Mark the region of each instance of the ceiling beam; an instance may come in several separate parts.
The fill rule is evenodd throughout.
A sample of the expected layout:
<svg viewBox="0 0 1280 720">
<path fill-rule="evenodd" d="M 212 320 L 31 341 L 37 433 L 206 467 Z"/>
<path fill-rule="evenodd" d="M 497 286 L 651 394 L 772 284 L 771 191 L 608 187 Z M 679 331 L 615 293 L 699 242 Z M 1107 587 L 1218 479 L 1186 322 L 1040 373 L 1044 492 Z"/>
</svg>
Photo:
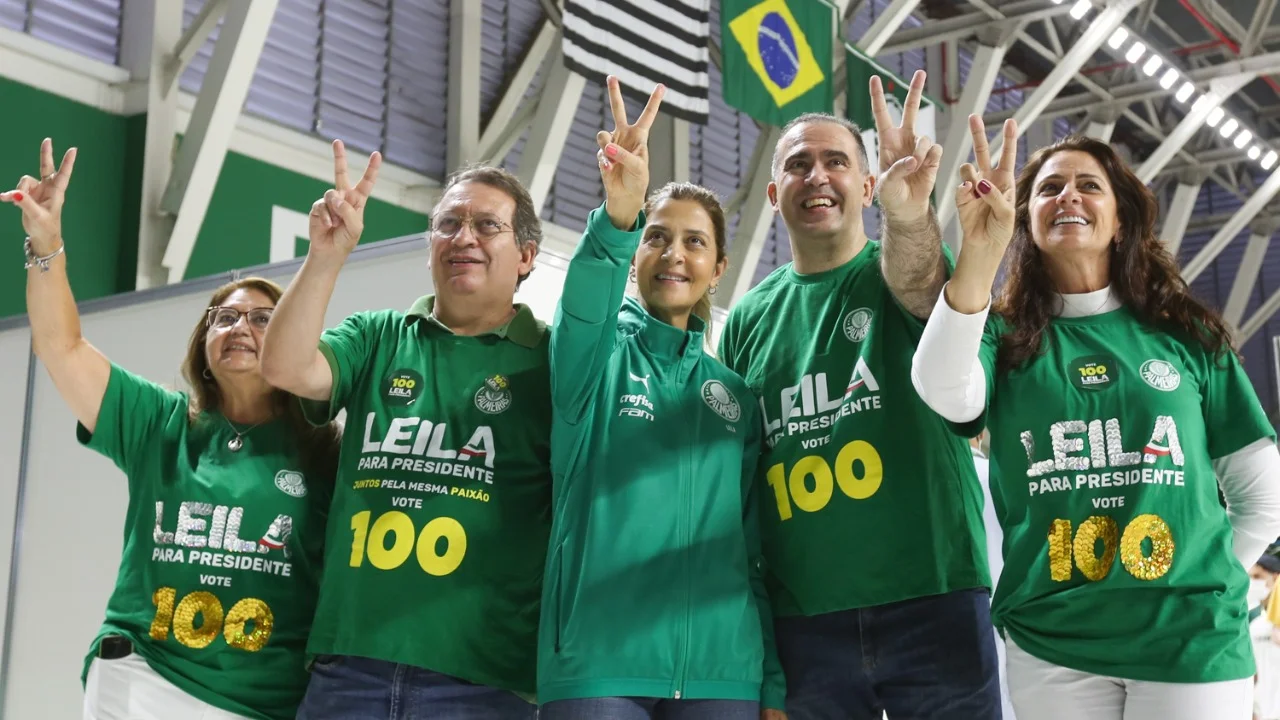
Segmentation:
<svg viewBox="0 0 1280 720">
<path fill-rule="evenodd" d="M 1069 3 L 1057 5 L 1040 0 L 1018 0 L 1000 7 L 996 17 L 987 12 L 975 12 L 940 20 L 929 20 L 921 27 L 898 31 L 891 36 L 881 49 L 880 54 L 896 53 L 971 36 L 988 27 L 1009 20 L 1033 21 L 1068 14 L 1070 7 Z"/>
</svg>

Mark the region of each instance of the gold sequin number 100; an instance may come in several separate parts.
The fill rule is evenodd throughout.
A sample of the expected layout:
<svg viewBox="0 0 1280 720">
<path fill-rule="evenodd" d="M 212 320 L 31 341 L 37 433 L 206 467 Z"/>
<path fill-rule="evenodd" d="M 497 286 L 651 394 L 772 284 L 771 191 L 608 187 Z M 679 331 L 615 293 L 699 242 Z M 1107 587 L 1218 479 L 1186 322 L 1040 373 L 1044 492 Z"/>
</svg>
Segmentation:
<svg viewBox="0 0 1280 720">
<path fill-rule="evenodd" d="M 206 648 L 221 633 L 229 646 L 249 652 L 257 652 L 267 644 L 273 629 L 273 614 L 266 602 L 256 598 L 244 598 L 235 603 L 224 616 L 223 605 L 215 595 L 206 591 L 197 591 L 187 594 L 175 605 L 177 590 L 172 587 L 160 587 L 153 594 L 153 603 L 156 607 L 156 613 L 150 628 L 150 637 L 157 641 L 166 641 L 171 625 L 175 639 L 184 646 L 195 649 Z M 202 618 L 199 627 L 195 623 L 197 614 Z M 246 632 L 246 627 L 252 623 L 252 630 Z"/>
<path fill-rule="evenodd" d="M 1109 574 L 1118 551 L 1122 565 L 1129 574 L 1140 580 L 1154 581 L 1166 574 L 1171 566 L 1175 551 L 1175 543 L 1169 526 L 1159 515 L 1143 514 L 1132 519 L 1121 534 L 1115 520 L 1107 516 L 1090 516 L 1073 533 L 1070 520 L 1058 519 L 1052 521 L 1048 535 L 1049 566 L 1051 579 L 1056 582 L 1068 582 L 1072 576 L 1073 565 L 1090 581 L 1100 581 Z"/>
</svg>

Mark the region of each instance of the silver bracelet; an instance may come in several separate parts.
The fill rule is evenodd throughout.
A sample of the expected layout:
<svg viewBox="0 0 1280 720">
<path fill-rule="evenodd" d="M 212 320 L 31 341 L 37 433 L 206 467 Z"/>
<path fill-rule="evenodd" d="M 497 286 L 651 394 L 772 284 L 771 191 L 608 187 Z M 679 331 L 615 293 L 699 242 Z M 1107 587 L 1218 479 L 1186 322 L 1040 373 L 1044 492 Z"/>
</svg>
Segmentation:
<svg viewBox="0 0 1280 720">
<path fill-rule="evenodd" d="M 58 249 L 48 255 L 41 257 L 37 256 L 33 249 L 30 237 L 27 237 L 24 242 L 24 251 L 26 259 L 24 269 L 30 269 L 38 265 L 42 273 L 48 271 L 50 261 L 64 252 L 65 244 L 60 245 Z"/>
</svg>

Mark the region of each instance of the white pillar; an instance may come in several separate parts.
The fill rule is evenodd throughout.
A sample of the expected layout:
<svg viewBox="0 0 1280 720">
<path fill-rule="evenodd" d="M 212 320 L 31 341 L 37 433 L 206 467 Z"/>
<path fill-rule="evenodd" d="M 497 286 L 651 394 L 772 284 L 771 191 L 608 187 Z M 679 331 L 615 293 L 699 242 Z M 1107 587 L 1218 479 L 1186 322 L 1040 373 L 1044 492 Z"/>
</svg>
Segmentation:
<svg viewBox="0 0 1280 720">
<path fill-rule="evenodd" d="M 551 191 L 551 184 L 585 86 L 585 78 L 564 66 L 562 52 L 557 48 L 534 116 L 533 123 L 520 160 L 517 175 L 531 194 L 535 207 L 540 214 Z"/>
<path fill-rule="evenodd" d="M 161 201 L 171 172 L 177 127 L 177 92 L 170 91 L 166 81 L 166 63 L 182 35 L 183 10 L 181 3 L 164 0 L 130 0 L 123 8 L 121 47 L 121 65 L 129 70 L 134 82 L 146 87 L 146 124 L 142 152 L 143 158 L 137 243 L 138 249 L 135 282 L 137 290 L 166 284 L 169 275 L 161 263 L 173 226 L 173 217 L 161 212 Z"/>
<path fill-rule="evenodd" d="M 1233 329 L 1238 327 L 1254 289 L 1270 242 L 1278 226 L 1273 220 L 1254 224 L 1248 244 L 1232 285 L 1228 299 L 1223 310 L 1223 317 Z"/>
<path fill-rule="evenodd" d="M 1183 176 L 1177 185 L 1162 228 L 1160 237 L 1170 254 L 1176 258 L 1199 195 L 1204 183 L 1204 176 L 1194 177 Z"/>
</svg>

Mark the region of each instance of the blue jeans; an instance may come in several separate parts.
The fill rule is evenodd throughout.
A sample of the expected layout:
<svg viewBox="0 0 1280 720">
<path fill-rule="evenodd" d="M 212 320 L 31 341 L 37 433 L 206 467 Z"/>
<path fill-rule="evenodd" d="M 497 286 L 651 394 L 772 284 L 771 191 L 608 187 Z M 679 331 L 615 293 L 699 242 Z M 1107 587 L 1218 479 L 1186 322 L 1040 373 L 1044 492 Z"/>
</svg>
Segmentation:
<svg viewBox="0 0 1280 720">
<path fill-rule="evenodd" d="M 603 697 L 554 701 L 540 707 L 539 720 L 759 720 L 760 714 L 759 703 L 752 701 L 722 700 L 680 700 L 653 698 L 619 697 Z"/>
<path fill-rule="evenodd" d="M 484 686 L 418 667 L 353 656 L 320 656 L 312 668 L 312 675 L 296 720 L 459 720 L 536 720 L 536 707 L 509 691 Z"/>
<path fill-rule="evenodd" d="M 776 617 L 775 622 L 776 643 L 787 682 L 786 709 L 790 720 L 880 720 L 886 711 L 890 720 L 1000 720 L 1002 715 L 997 654 L 991 622 L 989 592 L 981 588 L 814 616 Z"/>
</svg>

